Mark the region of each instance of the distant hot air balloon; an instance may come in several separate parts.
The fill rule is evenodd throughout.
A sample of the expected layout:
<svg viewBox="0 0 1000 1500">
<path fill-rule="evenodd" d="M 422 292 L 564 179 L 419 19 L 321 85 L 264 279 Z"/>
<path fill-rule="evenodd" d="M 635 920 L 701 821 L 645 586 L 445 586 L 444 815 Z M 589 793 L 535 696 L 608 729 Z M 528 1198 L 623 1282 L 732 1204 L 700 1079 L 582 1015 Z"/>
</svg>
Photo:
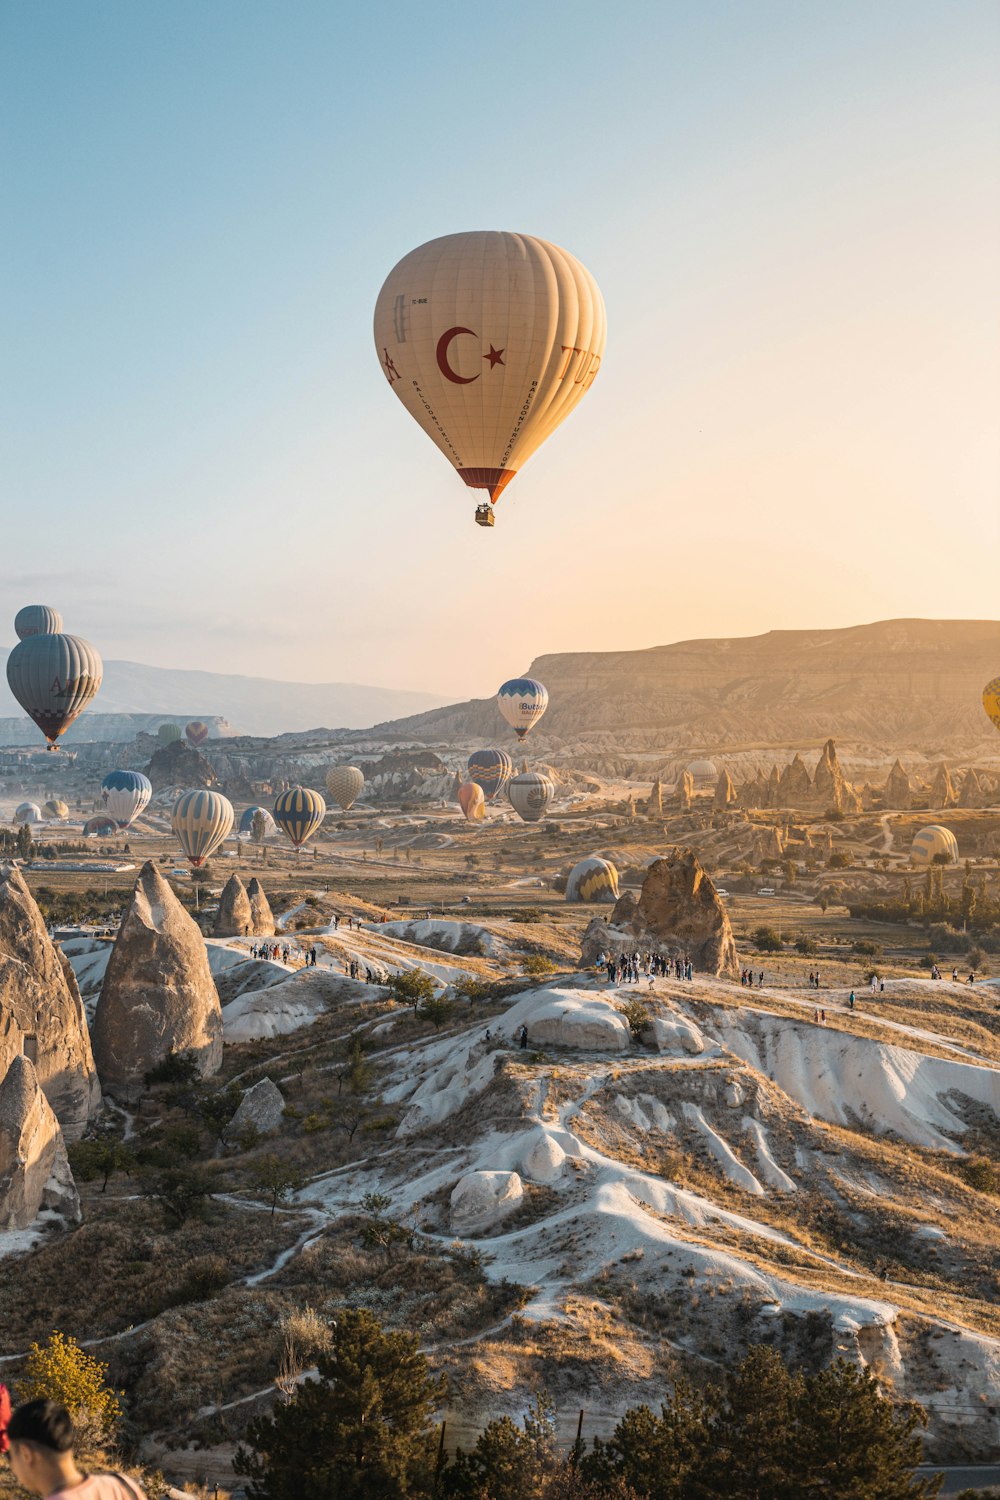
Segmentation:
<svg viewBox="0 0 1000 1500">
<path fill-rule="evenodd" d="M 365 778 L 360 769 L 352 766 L 337 766 L 329 768 L 326 774 L 326 784 L 328 792 L 341 809 L 348 810 L 353 804 L 363 788 Z"/>
<path fill-rule="evenodd" d="M 98 814 L 87 820 L 83 825 L 82 832 L 85 837 L 112 837 L 117 831 L 117 825 L 113 819 L 103 814 Z"/>
<path fill-rule="evenodd" d="M 474 751 L 470 756 L 467 763 L 470 779 L 478 784 L 489 801 L 493 801 L 503 790 L 513 773 L 513 764 L 510 755 L 502 749 L 491 748 Z"/>
<path fill-rule="evenodd" d="M 497 698 L 498 707 L 506 720 L 514 729 L 521 741 L 547 710 L 548 694 L 546 688 L 536 680 L 524 678 L 506 681 L 498 691 Z"/>
<path fill-rule="evenodd" d="M 319 793 L 307 788 L 297 786 L 280 793 L 275 802 L 273 813 L 274 819 L 297 850 L 316 832 L 322 823 L 327 811 L 325 800 Z"/>
<path fill-rule="evenodd" d="M 77 636 L 57 633 L 30 635 L 10 651 L 7 663 L 7 679 L 13 695 L 49 741 L 49 749 L 55 749 L 58 738 L 91 702 L 101 685 L 103 669 L 101 657 L 90 643 Z"/>
<path fill-rule="evenodd" d="M 44 804 L 43 811 L 48 819 L 57 820 L 63 820 L 68 818 L 70 810 L 66 802 L 60 799 L 51 799 Z"/>
<path fill-rule="evenodd" d="M 485 817 L 485 797 L 482 789 L 476 782 L 470 781 L 462 784 L 458 791 L 458 800 L 466 819 L 470 822 L 482 822 Z"/>
<path fill-rule="evenodd" d="M 596 856 L 591 856 L 577 863 L 570 872 L 566 885 L 565 898 L 567 902 L 614 904 L 619 897 L 617 870 L 612 863 Z"/>
<path fill-rule="evenodd" d="M 509 782 L 507 789 L 508 798 L 515 811 L 525 822 L 535 822 L 543 818 L 549 803 L 554 795 L 555 788 L 551 779 L 539 773 L 529 771 L 520 773 Z"/>
<path fill-rule="evenodd" d="M 270 836 L 278 830 L 275 821 L 269 809 L 261 806 L 251 806 L 244 810 L 239 822 L 238 835 L 241 838 L 252 836 L 255 815 L 260 812 L 264 821 L 264 837 Z"/>
<path fill-rule="evenodd" d="M 13 816 L 13 822 L 19 826 L 25 824 L 38 824 L 42 822 L 42 812 L 37 804 L 30 802 L 25 802 L 17 806 Z"/>
<path fill-rule="evenodd" d="M 109 773 L 101 783 L 103 801 L 108 815 L 113 818 L 120 829 L 126 829 L 149 803 L 152 796 L 152 783 L 143 773 L 132 770 L 119 769 Z"/>
<path fill-rule="evenodd" d="M 983 689 L 982 700 L 985 711 L 996 728 L 1000 731 L 1000 676 L 991 680 Z"/>
<path fill-rule="evenodd" d="M 209 727 L 200 721 L 191 721 L 186 726 L 184 732 L 189 743 L 196 747 L 200 745 L 209 737 Z"/>
<path fill-rule="evenodd" d="M 165 722 L 160 724 L 157 731 L 157 737 L 163 745 L 167 745 L 176 742 L 181 739 L 181 731 L 178 725 L 173 722 Z"/>
<path fill-rule="evenodd" d="M 234 820 L 234 810 L 228 799 L 213 791 L 200 789 L 184 792 L 173 808 L 172 827 L 183 851 L 193 866 L 198 869 L 222 845 L 232 828 Z"/>
<path fill-rule="evenodd" d="M 44 634 L 57 634 L 63 632 L 63 617 L 52 607 L 45 605 L 28 605 L 20 609 L 15 616 L 14 627 L 19 640 L 24 640 L 32 636 Z"/>
<path fill-rule="evenodd" d="M 940 825 L 929 825 L 919 830 L 912 842 L 910 854 L 911 862 L 915 865 L 929 865 L 934 862 L 936 856 L 944 856 L 947 863 L 955 863 L 959 857 L 958 845 L 954 833 L 949 829 Z"/>
<path fill-rule="evenodd" d="M 492 504 L 531 455 L 577 405 L 599 372 L 605 346 L 606 318 L 602 296 L 593 277 L 571 253 L 533 236 L 497 231 L 475 231 L 436 238 L 411 251 L 390 271 L 377 300 L 374 321 L 375 346 L 386 380 L 408 411 L 458 472 L 467 486 L 487 491 L 491 503 L 478 506 L 475 519 L 484 525 L 493 525 Z"/>
</svg>

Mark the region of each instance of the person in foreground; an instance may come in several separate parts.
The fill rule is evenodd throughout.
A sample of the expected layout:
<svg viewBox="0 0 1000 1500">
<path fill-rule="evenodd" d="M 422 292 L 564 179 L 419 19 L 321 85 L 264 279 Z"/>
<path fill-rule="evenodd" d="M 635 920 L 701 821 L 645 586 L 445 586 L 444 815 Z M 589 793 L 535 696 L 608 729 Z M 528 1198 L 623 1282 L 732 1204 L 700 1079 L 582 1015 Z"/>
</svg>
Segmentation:
<svg viewBox="0 0 1000 1500">
<path fill-rule="evenodd" d="M 44 1497 L 60 1497 L 64 1500 L 146 1500 L 145 1493 L 132 1481 L 116 1473 L 84 1474 L 77 1463 L 73 1450 L 74 1435 L 72 1421 L 66 1407 L 52 1400 L 38 1399 L 24 1403 L 12 1411 L 5 1429 L 0 1424 L 0 1451 L 6 1450 L 11 1469 L 19 1485 L 32 1494 Z"/>
</svg>

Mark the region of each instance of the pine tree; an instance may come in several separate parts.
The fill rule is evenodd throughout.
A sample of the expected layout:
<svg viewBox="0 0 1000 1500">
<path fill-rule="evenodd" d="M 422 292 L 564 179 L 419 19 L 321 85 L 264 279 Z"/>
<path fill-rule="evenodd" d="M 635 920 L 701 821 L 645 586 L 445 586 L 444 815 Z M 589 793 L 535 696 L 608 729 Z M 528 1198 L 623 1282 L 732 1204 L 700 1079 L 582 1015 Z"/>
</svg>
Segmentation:
<svg viewBox="0 0 1000 1500">
<path fill-rule="evenodd" d="M 929 1500 L 940 1490 L 941 1476 L 928 1479 L 915 1476 L 914 1471 L 922 1457 L 919 1429 L 927 1424 L 924 1412 L 913 1404 L 893 1404 L 882 1395 L 873 1373 L 842 1360 L 803 1381 L 800 1392 L 795 1452 L 798 1469 L 798 1495 L 807 1500 Z"/>
<path fill-rule="evenodd" d="M 794 1431 L 796 1411 L 801 1401 L 803 1379 L 790 1373 L 777 1351 L 767 1346 L 754 1346 L 738 1367 L 728 1370 L 716 1395 L 717 1409 L 711 1428 L 711 1441 L 701 1469 L 704 1493 L 732 1500 L 802 1500 L 800 1463 L 796 1450 Z"/>
<path fill-rule="evenodd" d="M 491 1421 L 480 1435 L 474 1448 L 468 1453 L 458 1450 L 454 1461 L 443 1476 L 443 1492 L 460 1500 L 483 1496 L 491 1500 L 533 1500 L 544 1493 L 547 1480 L 555 1474 L 559 1466 L 555 1448 L 555 1433 L 551 1410 L 540 1397 L 525 1416 L 520 1427 L 508 1416 Z"/>
<path fill-rule="evenodd" d="M 677 1381 L 671 1402 L 664 1404 L 658 1417 L 646 1405 L 631 1409 L 624 1415 L 607 1444 L 595 1439 L 592 1453 L 585 1457 L 580 1466 L 583 1476 L 607 1485 L 615 1475 L 622 1478 L 642 1496 L 655 1496 L 657 1500 L 685 1500 L 691 1492 L 687 1481 L 700 1466 L 704 1454 L 710 1447 L 711 1396 L 705 1397 L 683 1381 Z"/>
<path fill-rule="evenodd" d="M 318 1357 L 318 1379 L 304 1382 L 290 1402 L 276 1408 L 273 1416 L 257 1418 L 247 1426 L 248 1448 L 239 1447 L 234 1460 L 235 1471 L 248 1477 L 251 1500 L 391 1500 L 428 1495 L 432 1483 L 435 1455 L 434 1411 L 445 1395 L 445 1381 L 433 1378 L 412 1334 L 385 1330 L 367 1310 L 348 1310 L 339 1317 L 331 1351 Z"/>
</svg>

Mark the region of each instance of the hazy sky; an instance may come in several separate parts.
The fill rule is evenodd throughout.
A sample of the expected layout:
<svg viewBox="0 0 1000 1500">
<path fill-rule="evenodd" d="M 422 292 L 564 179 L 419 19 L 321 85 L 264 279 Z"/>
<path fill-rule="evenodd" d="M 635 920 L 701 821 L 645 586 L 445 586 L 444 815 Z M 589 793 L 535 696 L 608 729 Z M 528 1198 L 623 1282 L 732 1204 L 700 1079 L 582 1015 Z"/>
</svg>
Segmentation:
<svg viewBox="0 0 1000 1500">
<path fill-rule="evenodd" d="M 996 617 L 1000 531 L 1000 6 L 993 0 L 837 1 L 616 0 L 337 4 L 335 0 L 9 0 L 0 7 L 0 315 L 0 468 L 4 505 L 0 643 L 20 603 L 51 602 L 107 655 L 160 664 L 486 695 L 544 651 L 648 647 L 678 639 L 914 615 Z M 439 234 L 484 227 L 527 231 L 567 246 L 594 272 L 608 304 L 609 340 L 600 376 L 580 408 L 532 460 L 501 499 L 492 534 L 472 525 L 470 493 L 388 390 L 372 345 L 371 312 L 383 277 L 406 250 Z"/>
</svg>

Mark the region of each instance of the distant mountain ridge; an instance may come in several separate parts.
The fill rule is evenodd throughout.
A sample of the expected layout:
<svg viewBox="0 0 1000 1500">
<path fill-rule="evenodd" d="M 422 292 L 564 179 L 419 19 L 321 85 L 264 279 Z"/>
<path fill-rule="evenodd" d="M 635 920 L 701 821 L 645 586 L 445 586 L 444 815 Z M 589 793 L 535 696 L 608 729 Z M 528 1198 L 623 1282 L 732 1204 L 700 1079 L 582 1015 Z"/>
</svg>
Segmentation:
<svg viewBox="0 0 1000 1500">
<path fill-rule="evenodd" d="M 1000 741 L 981 707 L 982 686 L 1000 672 L 1000 622 L 901 619 L 830 630 L 782 630 L 745 638 L 697 639 L 638 651 L 549 654 L 534 659 L 528 671 L 549 688 L 550 709 L 525 746 L 551 754 L 590 751 L 726 754 L 777 745 L 818 747 L 827 737 L 875 756 L 911 749 L 927 755 L 1000 754 Z M 479 739 L 507 744 L 507 733 L 492 698 L 457 704 L 379 726 L 381 731 L 428 742 Z"/>
<path fill-rule="evenodd" d="M 332 728 L 360 728 L 390 716 L 418 713 L 448 702 L 444 695 L 342 683 L 311 684 L 193 670 L 154 667 L 126 661 L 107 660 L 103 685 L 92 711 L 68 731 L 64 741 L 116 737 L 112 716 L 159 715 L 181 719 L 219 717 L 243 733 L 268 736 L 322 726 Z M 8 691 L 5 672 L 0 677 L 0 743 L 33 743 L 38 735 Z M 130 738 L 135 731 L 122 723 L 121 738 Z M 97 715 L 103 720 L 100 736 L 95 735 Z M 9 651 L 2 651 L 4 664 Z"/>
</svg>

